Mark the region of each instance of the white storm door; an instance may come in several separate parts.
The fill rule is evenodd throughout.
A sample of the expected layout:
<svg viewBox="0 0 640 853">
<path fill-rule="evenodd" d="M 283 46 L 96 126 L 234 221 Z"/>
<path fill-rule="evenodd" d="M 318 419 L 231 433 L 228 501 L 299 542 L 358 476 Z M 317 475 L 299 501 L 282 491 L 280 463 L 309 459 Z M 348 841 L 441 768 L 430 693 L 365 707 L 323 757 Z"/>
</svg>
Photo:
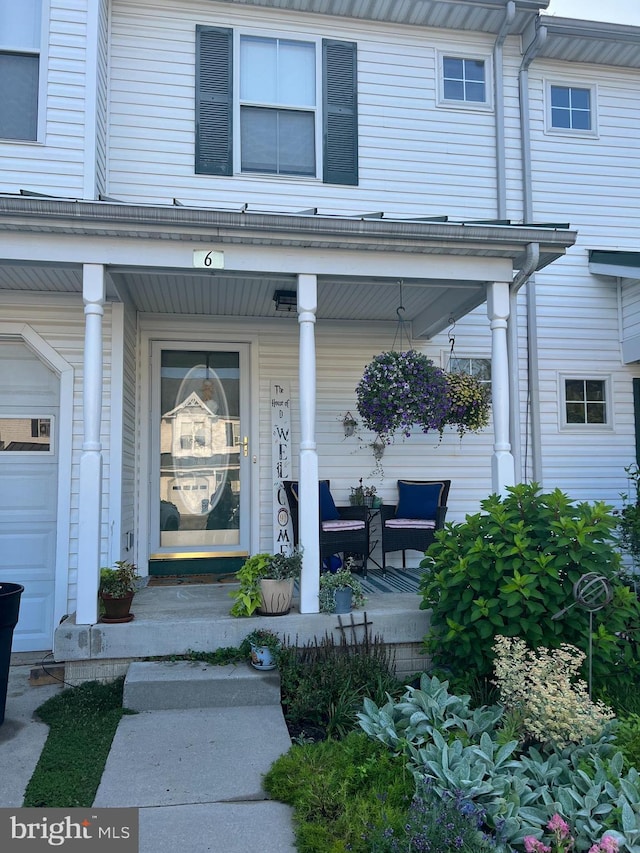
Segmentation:
<svg viewBox="0 0 640 853">
<path fill-rule="evenodd" d="M 171 554 L 175 557 L 214 557 L 249 553 L 250 523 L 249 364 L 249 345 L 156 342 L 152 348 L 153 377 L 152 400 L 152 473 L 150 525 L 150 553 L 156 555 Z"/>
</svg>

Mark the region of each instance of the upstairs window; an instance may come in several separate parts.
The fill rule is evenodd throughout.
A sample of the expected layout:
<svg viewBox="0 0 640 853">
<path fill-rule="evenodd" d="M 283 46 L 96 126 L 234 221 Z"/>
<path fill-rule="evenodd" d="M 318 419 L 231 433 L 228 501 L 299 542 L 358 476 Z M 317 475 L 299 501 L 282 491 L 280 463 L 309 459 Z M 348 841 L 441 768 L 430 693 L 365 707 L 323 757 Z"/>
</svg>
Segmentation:
<svg viewBox="0 0 640 853">
<path fill-rule="evenodd" d="M 196 34 L 196 174 L 231 175 L 239 172 L 286 176 L 321 177 L 324 182 L 356 185 L 358 181 L 357 104 L 357 44 L 326 39 L 309 41 L 236 34 L 231 29 L 197 26 Z"/>
<path fill-rule="evenodd" d="M 240 114 L 241 136 L 241 171 L 316 176 L 316 49 L 314 43 L 250 37 L 240 37 Z"/>
<path fill-rule="evenodd" d="M 547 129 L 553 132 L 593 135 L 596 131 L 594 109 L 595 99 L 595 91 L 593 87 L 581 87 L 569 85 L 549 84 L 547 92 Z"/>
<path fill-rule="evenodd" d="M 38 125 L 38 98 L 40 63 L 41 23 L 41 0 L 0 0 L 0 139 L 36 141 Z"/>
<path fill-rule="evenodd" d="M 441 52 L 439 56 L 439 98 L 438 102 L 440 106 L 450 106 L 485 110 L 491 107 L 489 70 L 487 61 L 482 57 L 457 56 Z"/>
<path fill-rule="evenodd" d="M 606 379 L 567 377 L 563 377 L 562 386 L 563 393 L 564 425 L 567 429 L 584 426 L 592 426 L 597 427 L 610 426 L 607 401 L 608 393 L 608 383 Z"/>
</svg>

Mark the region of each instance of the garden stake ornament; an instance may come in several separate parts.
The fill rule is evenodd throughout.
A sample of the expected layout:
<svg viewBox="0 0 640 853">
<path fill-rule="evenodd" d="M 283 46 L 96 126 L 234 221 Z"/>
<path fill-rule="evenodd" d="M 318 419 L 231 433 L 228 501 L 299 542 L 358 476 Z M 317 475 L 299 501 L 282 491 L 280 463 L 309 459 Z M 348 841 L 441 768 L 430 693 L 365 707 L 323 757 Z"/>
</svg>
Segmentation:
<svg viewBox="0 0 640 853">
<path fill-rule="evenodd" d="M 582 575 L 573 586 L 573 593 L 574 601 L 551 617 L 554 621 L 559 619 L 573 607 L 577 605 L 589 613 L 588 673 L 588 693 L 590 700 L 592 693 L 592 670 L 593 648 L 593 613 L 602 609 L 611 602 L 613 595 L 611 587 L 608 581 L 604 576 L 593 572 Z"/>
</svg>

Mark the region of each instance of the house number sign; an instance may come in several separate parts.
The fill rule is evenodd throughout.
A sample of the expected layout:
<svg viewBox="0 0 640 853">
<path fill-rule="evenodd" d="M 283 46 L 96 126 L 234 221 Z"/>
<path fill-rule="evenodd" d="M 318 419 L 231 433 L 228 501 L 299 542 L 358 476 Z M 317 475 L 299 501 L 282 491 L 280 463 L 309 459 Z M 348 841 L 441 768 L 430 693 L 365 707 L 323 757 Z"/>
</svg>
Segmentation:
<svg viewBox="0 0 640 853">
<path fill-rule="evenodd" d="M 210 269 L 224 269 L 224 253 L 220 251 L 208 250 L 194 250 L 193 255 L 193 268 Z"/>
</svg>

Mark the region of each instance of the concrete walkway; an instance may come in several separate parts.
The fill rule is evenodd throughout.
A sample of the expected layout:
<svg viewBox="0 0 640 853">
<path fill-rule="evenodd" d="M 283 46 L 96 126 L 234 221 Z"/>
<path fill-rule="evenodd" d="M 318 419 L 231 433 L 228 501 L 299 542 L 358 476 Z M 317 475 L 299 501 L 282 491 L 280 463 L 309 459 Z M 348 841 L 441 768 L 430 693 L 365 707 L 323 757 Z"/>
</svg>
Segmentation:
<svg viewBox="0 0 640 853">
<path fill-rule="evenodd" d="M 254 672 L 249 665 L 211 668 L 203 664 L 132 664 L 125 688 L 125 705 L 140 712 L 121 718 L 94 803 L 96 807 L 140 807 L 140 853 L 271 853 L 295 853 L 291 808 L 267 799 L 261 779 L 276 758 L 288 750 L 291 744 L 279 702 L 279 693 L 272 674 Z M 61 687 L 29 687 L 29 667 L 11 667 L 5 722 L 0 728 L 0 806 L 22 806 L 25 787 L 34 771 L 49 728 L 33 719 L 33 711 Z M 225 708 L 225 694 L 235 705 Z M 145 703 L 154 709 L 144 710 Z"/>
</svg>

